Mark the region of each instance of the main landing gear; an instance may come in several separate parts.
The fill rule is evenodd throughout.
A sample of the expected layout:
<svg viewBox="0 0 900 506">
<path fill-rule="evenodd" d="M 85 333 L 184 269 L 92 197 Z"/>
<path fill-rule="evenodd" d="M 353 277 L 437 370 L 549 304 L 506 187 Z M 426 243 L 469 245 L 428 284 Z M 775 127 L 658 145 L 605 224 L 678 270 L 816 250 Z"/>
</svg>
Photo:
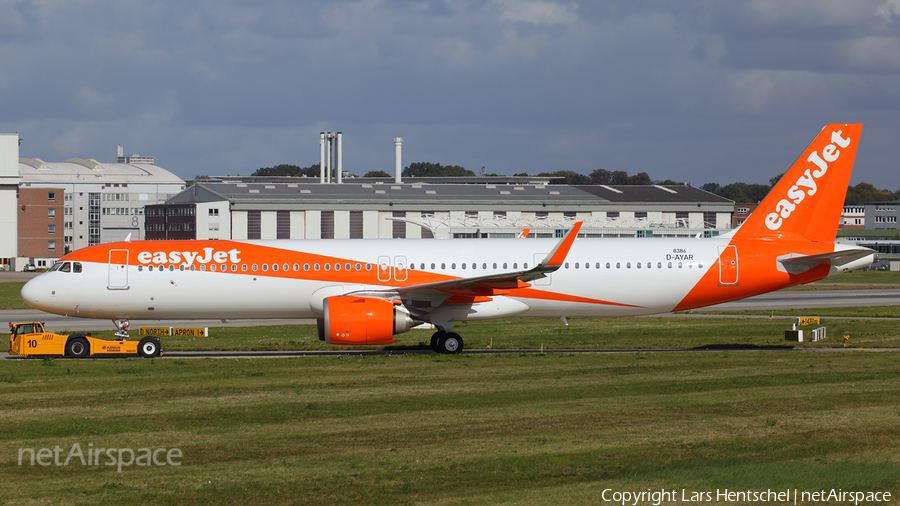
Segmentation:
<svg viewBox="0 0 900 506">
<path fill-rule="evenodd" d="M 459 354 L 463 349 L 464 345 L 463 340 L 460 335 L 453 332 L 447 332 L 440 330 L 431 336 L 431 349 L 437 353 L 450 354 Z"/>
</svg>

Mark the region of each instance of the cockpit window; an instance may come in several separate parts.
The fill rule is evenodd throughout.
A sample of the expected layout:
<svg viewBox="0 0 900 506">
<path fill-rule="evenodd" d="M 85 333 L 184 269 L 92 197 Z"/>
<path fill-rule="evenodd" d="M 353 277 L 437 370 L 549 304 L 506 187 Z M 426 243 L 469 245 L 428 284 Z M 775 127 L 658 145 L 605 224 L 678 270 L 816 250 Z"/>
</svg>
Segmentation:
<svg viewBox="0 0 900 506">
<path fill-rule="evenodd" d="M 65 272 L 67 273 L 71 271 L 71 264 L 70 262 L 66 262 L 62 264 L 62 265 L 59 269 L 60 272 Z"/>
<path fill-rule="evenodd" d="M 82 264 L 79 262 L 73 262 L 73 272 L 76 273 L 81 273 L 82 271 Z"/>
<path fill-rule="evenodd" d="M 57 262 L 53 264 L 53 265 L 48 271 L 48 272 L 52 272 L 58 270 L 64 264 L 61 262 Z"/>
</svg>

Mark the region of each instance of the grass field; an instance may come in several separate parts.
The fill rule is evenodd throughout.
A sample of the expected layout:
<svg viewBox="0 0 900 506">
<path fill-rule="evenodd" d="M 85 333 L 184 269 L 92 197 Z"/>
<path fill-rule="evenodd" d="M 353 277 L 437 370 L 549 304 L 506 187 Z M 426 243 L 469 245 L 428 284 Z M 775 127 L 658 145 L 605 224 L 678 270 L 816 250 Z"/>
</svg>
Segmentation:
<svg viewBox="0 0 900 506">
<path fill-rule="evenodd" d="M 603 355 L 458 356 L 428 355 L 240 360 L 62 360 L 4 361 L 0 366 L 0 440 L 0 496 L 6 504 L 507 504 L 517 505 L 602 504 L 602 490 L 637 491 L 662 488 L 693 491 L 791 489 L 900 491 L 900 409 L 896 403 L 900 372 L 895 352 L 716 351 Z M 19 449 L 61 448 L 63 461 L 76 443 L 82 448 L 179 449 L 179 466 L 131 466 L 83 465 L 76 458 L 67 466 L 18 464 Z"/>
</svg>

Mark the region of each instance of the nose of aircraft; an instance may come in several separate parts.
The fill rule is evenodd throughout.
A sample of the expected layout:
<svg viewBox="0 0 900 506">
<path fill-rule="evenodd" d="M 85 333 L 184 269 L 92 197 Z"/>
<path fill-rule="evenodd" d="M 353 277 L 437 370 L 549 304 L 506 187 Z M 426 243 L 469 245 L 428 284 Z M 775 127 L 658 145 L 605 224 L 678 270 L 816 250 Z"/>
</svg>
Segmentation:
<svg viewBox="0 0 900 506">
<path fill-rule="evenodd" d="M 45 299 L 49 298 L 49 293 L 47 290 L 46 283 L 41 274 L 26 283 L 21 290 L 20 294 L 24 302 L 35 309 L 42 309 L 40 306 L 42 301 L 46 302 Z"/>
</svg>

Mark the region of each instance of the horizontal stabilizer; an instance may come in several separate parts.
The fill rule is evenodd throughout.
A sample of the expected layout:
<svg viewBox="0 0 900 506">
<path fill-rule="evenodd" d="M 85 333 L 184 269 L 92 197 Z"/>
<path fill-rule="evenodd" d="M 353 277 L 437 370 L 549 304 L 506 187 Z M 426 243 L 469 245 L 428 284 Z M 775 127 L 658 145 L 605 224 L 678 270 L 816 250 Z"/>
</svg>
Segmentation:
<svg viewBox="0 0 900 506">
<path fill-rule="evenodd" d="M 814 255 L 808 255 L 790 254 L 777 257 L 777 264 L 778 270 L 792 274 L 798 274 L 818 265 L 831 265 L 833 273 L 843 272 L 873 263 L 877 254 L 874 250 L 860 246 L 836 244 L 833 252 Z"/>
</svg>

